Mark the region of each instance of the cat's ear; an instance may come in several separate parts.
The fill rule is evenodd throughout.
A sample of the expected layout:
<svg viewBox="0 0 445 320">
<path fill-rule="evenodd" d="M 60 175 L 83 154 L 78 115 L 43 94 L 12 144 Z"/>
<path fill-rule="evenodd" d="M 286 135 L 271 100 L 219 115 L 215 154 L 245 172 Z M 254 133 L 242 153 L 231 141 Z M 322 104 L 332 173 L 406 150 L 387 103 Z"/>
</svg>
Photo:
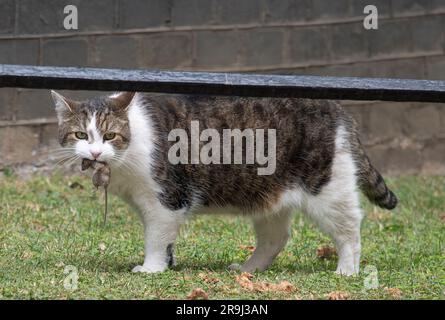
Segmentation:
<svg viewBox="0 0 445 320">
<path fill-rule="evenodd" d="M 135 93 L 136 92 L 121 92 L 116 94 L 115 94 L 110 97 L 113 101 L 113 103 L 114 107 L 118 110 L 127 110 L 130 105 L 130 104 L 134 97 Z"/>
<path fill-rule="evenodd" d="M 51 93 L 55 106 L 56 112 L 59 117 L 63 116 L 64 113 L 69 112 L 74 113 L 78 105 L 78 102 L 71 100 L 52 90 L 51 89 Z"/>
</svg>

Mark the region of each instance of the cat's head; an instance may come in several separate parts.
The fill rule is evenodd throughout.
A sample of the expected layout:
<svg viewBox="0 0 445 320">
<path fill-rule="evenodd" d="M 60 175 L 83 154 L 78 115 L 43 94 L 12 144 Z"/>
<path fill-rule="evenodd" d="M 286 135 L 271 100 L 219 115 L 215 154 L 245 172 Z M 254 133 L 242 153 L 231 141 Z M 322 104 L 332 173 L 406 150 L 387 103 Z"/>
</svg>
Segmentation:
<svg viewBox="0 0 445 320">
<path fill-rule="evenodd" d="M 50 91 L 53 98 L 58 119 L 59 131 L 59 141 L 62 147 L 72 150 L 73 156 L 106 162 L 112 162 L 119 159 L 128 147 L 131 139 L 130 127 L 128 117 L 128 110 L 135 93 L 125 92 L 106 97 L 101 97 L 83 101 L 75 101 L 64 97 L 55 91 Z"/>
</svg>

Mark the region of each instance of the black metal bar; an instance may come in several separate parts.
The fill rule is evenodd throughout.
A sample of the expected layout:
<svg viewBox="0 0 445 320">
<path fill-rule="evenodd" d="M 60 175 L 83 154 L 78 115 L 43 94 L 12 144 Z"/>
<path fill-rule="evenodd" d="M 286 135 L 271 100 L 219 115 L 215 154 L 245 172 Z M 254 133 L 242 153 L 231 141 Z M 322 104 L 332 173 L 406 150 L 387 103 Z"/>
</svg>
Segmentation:
<svg viewBox="0 0 445 320">
<path fill-rule="evenodd" d="M 128 70 L 62 67 L 28 66 L 18 65 L 0 65 L 0 87 L 16 87 L 44 89 L 92 90 L 107 91 L 141 91 L 171 93 L 270 97 L 295 97 L 319 99 L 356 100 L 408 101 L 425 102 L 445 102 L 445 81 L 339 77 L 244 74 L 228 73 Z"/>
</svg>

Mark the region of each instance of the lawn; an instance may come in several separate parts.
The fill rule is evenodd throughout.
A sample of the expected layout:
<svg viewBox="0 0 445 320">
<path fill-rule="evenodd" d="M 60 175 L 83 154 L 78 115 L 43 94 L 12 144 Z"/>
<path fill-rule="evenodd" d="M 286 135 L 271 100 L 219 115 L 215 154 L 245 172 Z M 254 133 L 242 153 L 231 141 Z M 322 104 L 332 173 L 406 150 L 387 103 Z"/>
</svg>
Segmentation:
<svg viewBox="0 0 445 320">
<path fill-rule="evenodd" d="M 0 299 L 184 299 L 196 288 L 202 288 L 210 299 L 324 299 L 335 296 L 353 299 L 445 299 L 445 177 L 403 177 L 392 179 L 389 183 L 400 199 L 400 206 L 392 212 L 377 209 L 364 200 L 365 216 L 362 231 L 363 244 L 362 273 L 357 277 L 342 277 L 335 274 L 336 256 L 322 260 L 316 253 L 319 247 L 333 245 L 303 215 L 296 215 L 292 232 L 292 239 L 267 272 L 252 275 L 252 279 L 240 278 L 238 273 L 226 269 L 233 262 L 242 262 L 249 256 L 254 237 L 249 222 L 240 218 L 211 216 L 193 218 L 183 228 L 176 247 L 177 266 L 161 274 L 132 274 L 130 269 L 143 261 L 143 245 L 142 228 L 136 215 L 119 199 L 111 197 L 107 226 L 103 226 L 103 193 L 95 191 L 88 180 L 82 177 L 65 177 L 59 174 L 49 177 L 36 176 L 26 180 L 19 179 L 9 171 L 0 180 Z M 289 282 L 284 290 L 274 284 Z"/>
</svg>

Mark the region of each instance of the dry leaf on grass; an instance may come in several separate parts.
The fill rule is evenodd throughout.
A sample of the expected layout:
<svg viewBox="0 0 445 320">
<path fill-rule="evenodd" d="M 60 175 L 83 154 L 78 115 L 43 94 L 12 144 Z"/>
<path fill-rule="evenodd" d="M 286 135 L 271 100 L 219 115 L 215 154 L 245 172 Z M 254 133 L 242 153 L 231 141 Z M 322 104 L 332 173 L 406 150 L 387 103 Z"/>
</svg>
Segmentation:
<svg viewBox="0 0 445 320">
<path fill-rule="evenodd" d="M 328 246 L 322 246 L 317 248 L 316 253 L 317 257 L 321 259 L 330 259 L 335 256 L 337 255 L 336 249 L 332 247 Z"/>
<path fill-rule="evenodd" d="M 188 300 L 197 300 L 199 299 L 208 300 L 208 295 L 203 289 L 199 288 L 196 288 L 191 291 L 191 292 L 187 297 Z"/>
<path fill-rule="evenodd" d="M 37 221 L 32 221 L 32 226 L 36 231 L 41 232 L 46 230 L 46 227 L 39 222 Z"/>
<path fill-rule="evenodd" d="M 255 250 L 255 246 L 249 245 L 240 245 L 240 247 L 239 245 L 240 249 L 250 251 L 248 252 L 253 252 Z"/>
<path fill-rule="evenodd" d="M 442 213 L 440 216 L 440 220 L 445 223 L 445 213 Z"/>
<path fill-rule="evenodd" d="M 21 257 L 23 259 L 29 259 L 33 257 L 33 253 L 28 251 L 24 251 Z"/>
<path fill-rule="evenodd" d="M 294 285 L 287 281 L 283 281 L 276 285 L 275 286 L 275 291 L 279 291 L 286 292 L 290 293 L 295 291 L 296 289 Z"/>
<path fill-rule="evenodd" d="M 106 249 L 106 245 L 103 243 L 99 243 L 98 247 L 101 253 L 104 253 Z"/>
<path fill-rule="evenodd" d="M 250 291 L 252 291 L 254 290 L 252 281 L 251 280 L 253 277 L 253 275 L 249 273 L 245 272 L 244 272 L 239 275 L 236 276 L 236 280 L 241 286 L 242 287 Z"/>
<path fill-rule="evenodd" d="M 262 281 L 260 282 L 252 282 L 253 275 L 245 272 L 240 275 L 236 276 L 236 280 L 240 285 L 243 288 L 249 291 L 262 292 L 268 291 L 273 292 L 280 292 L 291 293 L 297 291 L 294 285 L 287 281 L 283 281 L 277 284 L 270 283 Z"/>
<path fill-rule="evenodd" d="M 199 273 L 198 277 L 206 283 L 211 284 L 215 284 L 221 281 L 218 278 L 210 276 L 210 275 L 203 273 Z"/>
<path fill-rule="evenodd" d="M 403 293 L 399 288 L 385 288 L 385 290 L 392 298 L 396 299 L 400 299 L 402 297 Z"/>
<path fill-rule="evenodd" d="M 347 292 L 337 291 L 333 291 L 327 295 L 327 298 L 330 300 L 347 300 L 349 298 L 349 294 Z"/>
</svg>

